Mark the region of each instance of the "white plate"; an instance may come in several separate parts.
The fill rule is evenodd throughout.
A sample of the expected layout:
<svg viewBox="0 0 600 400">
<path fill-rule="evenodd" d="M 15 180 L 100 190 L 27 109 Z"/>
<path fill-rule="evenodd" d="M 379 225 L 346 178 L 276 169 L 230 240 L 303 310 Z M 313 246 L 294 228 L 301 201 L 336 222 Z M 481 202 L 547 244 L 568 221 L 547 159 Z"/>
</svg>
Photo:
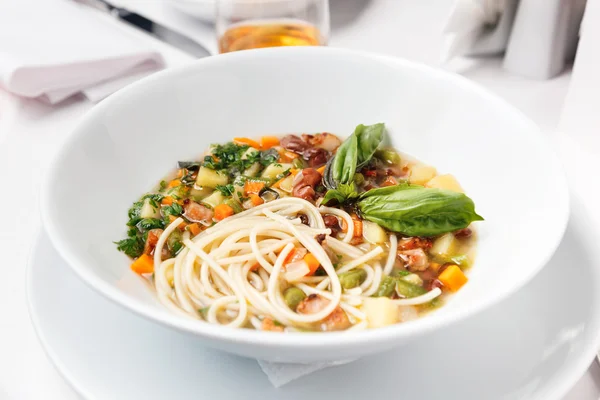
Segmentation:
<svg viewBox="0 0 600 400">
<path fill-rule="evenodd" d="M 560 399 L 578 379 L 594 357 L 600 329 L 600 270 L 592 267 L 600 252 L 592 243 L 595 233 L 578 204 L 574 204 L 573 215 L 563 242 L 552 260 L 534 281 L 505 301 L 474 317 L 422 338 L 412 344 L 342 366 L 323 370 L 293 382 L 279 389 L 273 388 L 254 360 L 237 357 L 201 346 L 197 339 L 150 322 L 111 303 L 85 286 L 58 256 L 44 233 L 39 237 L 30 258 L 28 278 L 28 299 L 33 322 L 42 344 L 61 373 L 83 397 L 103 399 L 239 399 L 318 399 L 328 390 L 328 399 L 368 398 L 377 392 L 377 398 L 432 399 Z"/>
</svg>

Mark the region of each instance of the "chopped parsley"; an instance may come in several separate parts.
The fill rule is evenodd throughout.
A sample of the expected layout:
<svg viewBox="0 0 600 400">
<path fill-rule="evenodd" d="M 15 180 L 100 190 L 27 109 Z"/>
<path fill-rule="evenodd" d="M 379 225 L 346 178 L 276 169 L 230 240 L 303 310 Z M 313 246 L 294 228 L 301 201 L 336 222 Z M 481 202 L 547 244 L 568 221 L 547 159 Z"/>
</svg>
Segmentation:
<svg viewBox="0 0 600 400">
<path fill-rule="evenodd" d="M 228 184 L 224 185 L 216 185 L 215 189 L 219 191 L 224 196 L 232 196 L 235 191 L 233 184 Z"/>
<path fill-rule="evenodd" d="M 227 170 L 228 175 L 234 177 L 241 174 L 255 163 L 258 163 L 264 167 L 277 162 L 279 159 L 279 154 L 276 149 L 272 149 L 261 151 L 247 152 L 249 145 L 241 145 L 231 142 L 224 145 L 215 145 L 212 151 L 212 155 L 205 156 L 203 161 L 202 166 L 215 170 Z"/>
<path fill-rule="evenodd" d="M 181 215 L 183 211 L 183 207 L 179 204 L 174 202 L 172 205 L 168 206 L 162 208 L 162 212 L 163 216 L 167 217 L 171 215 L 176 216 Z"/>
<path fill-rule="evenodd" d="M 142 201 L 146 199 L 150 199 L 151 202 L 160 202 L 165 197 L 161 194 L 155 193 L 153 194 L 147 194 L 142 197 L 141 200 Z"/>
<path fill-rule="evenodd" d="M 163 220 L 155 218 L 144 218 L 139 221 L 136 225 L 136 226 L 140 231 L 141 232 L 145 232 L 154 229 L 164 229 L 165 225 Z"/>
<path fill-rule="evenodd" d="M 250 147 L 247 145 L 240 145 L 230 142 L 223 145 L 215 145 L 212 151 L 212 156 L 206 156 L 204 160 L 203 166 L 216 170 L 227 169 L 233 166 L 242 164 L 247 160 L 242 160 L 243 153 Z"/>
<path fill-rule="evenodd" d="M 143 252 L 144 248 L 144 242 L 141 237 L 137 236 L 133 236 L 135 237 L 130 237 L 114 243 L 117 244 L 117 249 L 123 252 L 127 255 L 132 258 L 136 258 L 140 256 Z"/>
<path fill-rule="evenodd" d="M 141 219 L 140 215 L 142 206 L 143 206 L 143 201 L 139 201 L 134 203 L 130 209 L 128 210 L 128 214 L 129 220 L 127 224 L 129 226 L 135 226 Z"/>
</svg>

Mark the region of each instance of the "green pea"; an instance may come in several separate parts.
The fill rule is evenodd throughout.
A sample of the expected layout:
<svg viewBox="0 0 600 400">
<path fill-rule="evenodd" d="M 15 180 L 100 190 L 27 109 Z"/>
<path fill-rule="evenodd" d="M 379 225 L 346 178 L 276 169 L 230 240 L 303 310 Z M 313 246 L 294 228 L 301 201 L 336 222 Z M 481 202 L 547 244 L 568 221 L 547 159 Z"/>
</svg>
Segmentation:
<svg viewBox="0 0 600 400">
<path fill-rule="evenodd" d="M 297 169 L 302 169 L 306 168 L 306 164 L 304 160 L 300 157 L 297 157 L 292 161 L 292 165 Z"/>
<path fill-rule="evenodd" d="M 361 173 L 355 173 L 354 178 L 353 180 L 356 185 L 359 186 L 363 184 L 365 180 L 364 175 Z"/>
<path fill-rule="evenodd" d="M 396 290 L 398 294 L 402 295 L 406 298 L 410 298 L 419 296 L 425 294 L 427 291 L 423 287 L 413 284 L 401 279 L 396 279 Z"/>
<path fill-rule="evenodd" d="M 341 286 L 345 289 L 351 289 L 356 287 L 363 283 L 367 276 L 367 272 L 363 269 L 356 269 L 340 274 L 339 278 Z"/>
<path fill-rule="evenodd" d="M 285 302 L 291 310 L 295 311 L 298 305 L 307 295 L 300 289 L 296 287 L 290 287 L 284 291 L 283 297 Z"/>
<path fill-rule="evenodd" d="M 383 150 L 379 150 L 375 153 L 376 157 L 389 164 L 391 164 L 396 165 L 400 163 L 401 159 L 399 154 L 393 150 L 389 150 L 385 149 Z"/>
<path fill-rule="evenodd" d="M 396 279 L 393 278 L 389 276 L 386 276 L 382 278 L 380 285 L 375 294 L 373 294 L 373 297 L 391 297 L 396 287 Z"/>
</svg>

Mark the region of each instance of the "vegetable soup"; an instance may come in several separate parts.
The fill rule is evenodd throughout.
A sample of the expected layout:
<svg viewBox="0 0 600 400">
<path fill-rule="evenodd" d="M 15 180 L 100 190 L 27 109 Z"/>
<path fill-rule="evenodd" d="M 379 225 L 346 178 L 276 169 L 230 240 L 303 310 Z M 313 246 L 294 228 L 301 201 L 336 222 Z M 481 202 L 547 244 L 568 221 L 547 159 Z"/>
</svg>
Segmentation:
<svg viewBox="0 0 600 400">
<path fill-rule="evenodd" d="M 214 324 L 279 332 L 356 330 L 381 327 L 414 319 L 442 305 L 449 295 L 461 289 L 468 281 L 467 272 L 473 263 L 476 240 L 472 222 L 483 220 L 475 211 L 475 205 L 452 175 L 438 174 L 435 168 L 381 144 L 386 130 L 382 123 L 368 126 L 361 125 L 344 141 L 331 133 L 235 138 L 232 142 L 212 145 L 197 160 L 180 161 L 176 171 L 151 192 L 143 196 L 129 208 L 128 236 L 117 243 L 118 248 L 133 259 L 131 269 L 148 281 L 162 303 L 174 312 Z"/>
</svg>

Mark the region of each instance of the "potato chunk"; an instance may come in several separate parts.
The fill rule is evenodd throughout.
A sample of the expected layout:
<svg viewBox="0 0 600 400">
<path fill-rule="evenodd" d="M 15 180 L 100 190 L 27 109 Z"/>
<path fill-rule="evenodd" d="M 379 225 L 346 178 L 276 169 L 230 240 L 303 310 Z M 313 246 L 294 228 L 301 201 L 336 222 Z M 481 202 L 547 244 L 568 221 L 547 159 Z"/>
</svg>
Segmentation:
<svg viewBox="0 0 600 400">
<path fill-rule="evenodd" d="M 461 193 L 464 193 L 464 191 L 459 183 L 453 175 L 449 174 L 440 175 L 435 177 L 427 182 L 424 186 L 431 188 L 437 188 L 449 190 Z"/>
</svg>

